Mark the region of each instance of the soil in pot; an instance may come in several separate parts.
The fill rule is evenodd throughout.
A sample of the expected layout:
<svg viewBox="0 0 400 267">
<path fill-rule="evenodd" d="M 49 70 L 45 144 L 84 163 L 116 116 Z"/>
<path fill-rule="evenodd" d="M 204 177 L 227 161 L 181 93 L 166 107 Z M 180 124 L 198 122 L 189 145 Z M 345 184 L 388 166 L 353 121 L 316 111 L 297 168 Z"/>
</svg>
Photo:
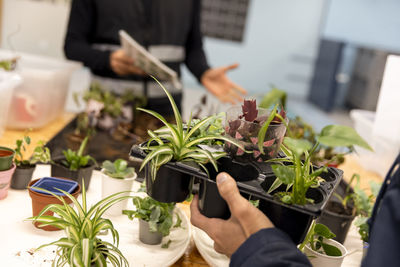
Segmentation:
<svg viewBox="0 0 400 267">
<path fill-rule="evenodd" d="M 14 150 L 6 147 L 0 147 L 0 171 L 3 171 L 8 170 L 12 167 L 13 161 L 13 159 L 15 152 Z"/>
<path fill-rule="evenodd" d="M 142 243 L 150 245 L 156 245 L 161 244 L 162 240 L 163 237 L 161 233 L 157 232 L 150 232 L 149 222 L 139 219 L 139 239 Z"/>
<path fill-rule="evenodd" d="M 229 207 L 225 201 L 220 195 L 217 186 L 215 182 L 217 174 L 221 172 L 226 172 L 232 176 L 236 181 L 250 181 L 256 179 L 259 175 L 257 169 L 251 165 L 235 162 L 228 158 L 221 158 L 218 162 L 218 173 L 217 173 L 214 168 L 211 164 L 205 165 L 209 173 L 211 180 L 207 181 L 203 180 L 200 181 L 199 196 L 199 209 L 204 216 L 211 218 L 215 218 L 228 219 L 230 215 Z"/>
<path fill-rule="evenodd" d="M 81 187 L 82 185 L 82 180 L 84 180 L 85 189 L 88 190 L 89 188 L 91 178 L 93 170 L 94 170 L 95 166 L 94 164 L 89 165 L 80 169 L 76 171 L 72 171 L 70 170 L 61 163 L 61 159 L 56 159 L 51 165 L 51 176 L 56 177 L 63 177 L 71 179 L 78 182 Z"/>
<path fill-rule="evenodd" d="M 0 200 L 6 198 L 8 194 L 8 191 L 10 184 L 11 179 L 16 167 L 14 163 L 11 168 L 7 170 L 1 171 L 0 172 Z"/>
<path fill-rule="evenodd" d="M 51 195 L 46 194 L 33 191 L 29 187 L 28 191 L 30 196 L 32 200 L 32 212 L 33 216 L 37 216 L 47 205 L 52 204 L 62 204 L 62 202 L 58 200 L 58 199 Z M 34 223 L 35 227 L 48 231 L 56 231 L 61 230 L 58 228 L 53 226 L 49 226 L 39 227 L 39 223 Z M 71 195 L 77 198 L 81 190 L 81 186 L 79 185 L 74 191 Z M 66 196 L 62 196 L 65 201 L 69 204 L 73 202 Z M 36 179 L 31 181 L 28 185 L 30 187 L 40 179 Z M 47 215 L 51 216 L 55 213 L 48 211 L 44 214 Z M 64 179 L 68 180 L 70 179 L 62 178 L 60 179 Z"/>
<path fill-rule="evenodd" d="M 190 194 L 193 182 L 193 177 L 168 167 L 165 165 L 161 166 L 157 172 L 156 178 L 152 179 L 149 164 L 145 168 L 145 172 L 146 190 L 148 195 L 154 199 L 160 202 L 166 203 L 177 202 L 181 202 L 185 200 Z"/>
<path fill-rule="evenodd" d="M 343 244 L 345 240 L 351 225 L 355 217 L 352 213 L 352 208 L 345 209 L 341 203 L 333 200 L 328 202 L 326 208 L 322 212 L 321 216 L 317 220 L 317 222 L 325 225 L 337 236 L 333 239 Z"/>
<path fill-rule="evenodd" d="M 32 178 L 32 175 L 35 169 L 36 165 L 22 165 L 17 167 L 12 177 L 11 184 L 11 188 L 19 190 L 23 190 L 28 188 L 27 187 Z"/>
</svg>

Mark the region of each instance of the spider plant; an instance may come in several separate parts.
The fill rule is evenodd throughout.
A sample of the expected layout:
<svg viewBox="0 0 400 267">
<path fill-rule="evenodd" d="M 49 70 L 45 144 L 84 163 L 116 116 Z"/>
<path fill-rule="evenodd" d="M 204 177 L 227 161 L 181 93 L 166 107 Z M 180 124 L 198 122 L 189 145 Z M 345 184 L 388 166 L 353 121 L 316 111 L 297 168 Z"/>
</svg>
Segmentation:
<svg viewBox="0 0 400 267">
<path fill-rule="evenodd" d="M 286 192 L 277 192 L 276 196 L 283 202 L 287 204 L 292 204 L 305 205 L 314 201 L 306 197 L 307 190 L 311 187 L 318 187 L 323 180 L 320 176 L 322 173 L 327 171 L 327 167 L 315 168 L 310 160 L 321 144 L 332 147 L 350 147 L 357 145 L 367 149 L 372 150 L 366 141 L 361 138 L 353 128 L 339 125 L 330 125 L 323 128 L 321 132 L 317 137 L 317 141 L 313 146 L 309 141 L 299 139 L 285 138 L 281 148 L 286 157 L 282 158 L 269 160 L 269 162 L 277 162 L 282 164 L 275 164 L 271 166 L 273 171 L 277 178 L 267 192 L 271 193 L 283 184 L 286 184 Z"/>
<path fill-rule="evenodd" d="M 154 180 L 159 168 L 170 161 L 186 162 L 191 161 L 197 163 L 207 172 L 204 164 L 210 162 L 217 171 L 217 160 L 227 154 L 225 152 L 217 151 L 210 152 L 210 151 L 200 148 L 199 145 L 206 143 L 211 140 L 220 140 L 244 148 L 232 139 L 218 134 L 213 134 L 206 132 L 195 137 L 195 133 L 202 127 L 215 119 L 214 115 L 195 122 L 190 118 L 188 124 L 191 127 L 186 127 L 183 122 L 181 115 L 172 96 L 158 80 L 154 78 L 167 95 L 173 110 L 176 124 L 168 123 L 166 119 L 158 113 L 147 109 L 139 108 L 137 109 L 153 116 L 162 122 L 165 126 L 158 130 L 154 131 L 148 130 L 150 138 L 147 143 L 142 149 L 148 153 L 142 163 L 140 170 L 149 163 L 151 167 L 151 175 Z"/>
<path fill-rule="evenodd" d="M 38 216 L 31 217 L 27 219 L 35 222 L 39 222 L 41 226 L 51 225 L 59 228 L 65 231 L 66 236 L 54 242 L 40 246 L 37 250 L 47 246 L 54 245 L 58 247 L 55 260 L 53 262 L 53 266 L 63 266 L 68 265 L 74 267 L 88 267 L 93 264 L 97 266 L 107 266 L 106 259 L 114 266 L 129 266 L 126 259 L 118 248 L 119 240 L 119 235 L 110 220 L 102 218 L 103 213 L 114 204 L 118 202 L 131 197 L 129 196 L 121 196 L 124 192 L 117 193 L 101 200 L 88 209 L 84 183 L 82 183 L 82 205 L 71 194 L 59 189 L 58 190 L 66 195 L 71 200 L 75 207 L 75 209 L 70 206 L 63 198 L 47 190 L 39 188 L 40 190 L 52 195 L 62 202 L 62 204 L 50 204 L 43 209 Z M 113 243 L 102 240 L 97 237 L 99 233 L 108 229 L 113 238 Z M 54 216 L 44 215 L 48 211 L 54 212 Z"/>
</svg>

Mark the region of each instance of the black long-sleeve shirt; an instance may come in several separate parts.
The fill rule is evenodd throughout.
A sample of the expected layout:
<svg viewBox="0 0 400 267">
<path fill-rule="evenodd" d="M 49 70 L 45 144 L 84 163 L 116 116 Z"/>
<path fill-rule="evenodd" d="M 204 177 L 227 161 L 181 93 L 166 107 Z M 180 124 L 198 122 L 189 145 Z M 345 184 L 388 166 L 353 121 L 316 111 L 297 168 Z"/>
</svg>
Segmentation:
<svg viewBox="0 0 400 267">
<path fill-rule="evenodd" d="M 197 0 L 145 0 L 152 2 L 148 6 L 144 0 L 120 0 L 116 1 L 104 0 L 73 0 L 65 42 L 64 50 L 67 58 L 83 62 L 93 73 L 104 77 L 119 78 L 110 68 L 110 49 L 101 49 L 95 44 L 104 45 L 120 45 L 118 31 L 122 29 L 132 36 L 138 43 L 150 49 L 154 48 L 162 53 L 161 57 L 166 57 L 165 63 L 180 75 L 180 64 L 184 62 L 199 81 L 204 72 L 209 68 L 203 48 L 202 35 L 200 29 L 200 10 L 201 1 Z M 178 51 L 183 51 L 183 57 L 172 57 Z M 175 51 L 166 56 L 165 51 L 171 51 L 171 47 Z M 141 77 L 133 76 L 129 79 L 142 79 Z"/>
</svg>

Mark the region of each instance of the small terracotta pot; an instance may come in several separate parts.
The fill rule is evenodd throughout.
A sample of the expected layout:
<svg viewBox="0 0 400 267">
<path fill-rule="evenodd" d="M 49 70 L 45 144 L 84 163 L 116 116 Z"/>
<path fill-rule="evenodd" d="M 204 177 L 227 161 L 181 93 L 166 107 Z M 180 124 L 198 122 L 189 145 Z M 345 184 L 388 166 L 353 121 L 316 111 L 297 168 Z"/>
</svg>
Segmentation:
<svg viewBox="0 0 400 267">
<path fill-rule="evenodd" d="M 0 200 L 6 198 L 8 194 L 8 190 L 10 186 L 10 183 L 11 179 L 16 167 L 14 163 L 11 168 L 7 170 L 4 171 L 0 171 Z"/>
<path fill-rule="evenodd" d="M 52 204 L 62 204 L 62 202 L 53 196 L 51 195 L 40 193 L 34 191 L 30 188 L 33 184 L 39 180 L 40 179 L 37 179 L 33 180 L 28 184 L 29 194 L 32 199 L 32 212 L 33 216 L 37 216 L 47 205 Z M 53 226 L 49 226 L 39 227 L 40 222 L 39 224 L 37 221 L 34 225 L 38 228 L 41 229 L 48 231 L 55 231 L 62 230 L 58 228 Z M 75 198 L 77 198 L 81 190 L 81 186 L 79 184 L 78 186 L 74 191 L 72 194 Z M 73 202 L 66 196 L 62 196 L 64 200 L 69 204 Z M 48 211 L 43 215 L 47 215 L 51 216 L 55 213 Z M 68 180 L 72 180 L 70 179 L 62 178 L 58 177 L 58 178 Z"/>
<path fill-rule="evenodd" d="M 13 159 L 15 152 L 14 150 L 6 147 L 0 147 L 0 171 L 3 171 L 8 170 L 12 167 L 13 161 Z"/>
</svg>

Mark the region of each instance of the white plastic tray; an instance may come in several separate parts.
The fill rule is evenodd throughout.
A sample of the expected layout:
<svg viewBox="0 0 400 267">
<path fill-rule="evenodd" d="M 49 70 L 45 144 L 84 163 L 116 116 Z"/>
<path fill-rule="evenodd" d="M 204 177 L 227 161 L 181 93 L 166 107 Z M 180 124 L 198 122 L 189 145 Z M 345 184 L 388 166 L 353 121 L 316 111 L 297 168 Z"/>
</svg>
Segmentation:
<svg viewBox="0 0 400 267">
<path fill-rule="evenodd" d="M 8 197 L 0 202 L 0 212 L 1 216 L 0 225 L 0 237 L 2 241 L 2 245 L 0 250 L 1 266 L 11 266 L 15 267 L 24 266 L 51 266 L 51 260 L 54 259 L 54 247 L 48 247 L 37 253 L 30 255 L 28 251 L 41 245 L 47 243 L 54 241 L 64 236 L 63 231 L 48 232 L 35 228 L 31 222 L 24 221 L 25 218 L 32 216 L 31 205 L 31 200 L 27 190 L 14 190 L 10 189 Z M 172 241 L 168 249 L 161 248 L 161 245 L 146 245 L 140 242 L 138 238 L 138 222 L 136 219 L 132 221 L 125 215 L 109 217 L 118 231 L 120 236 L 120 243 L 119 248 L 127 259 L 131 266 L 169 266 L 176 262 L 185 252 L 189 244 L 191 236 L 191 225 L 187 217 L 181 209 L 175 208 L 182 220 L 182 228 L 171 229 L 171 234 L 163 239 L 163 243 L 171 239 Z M 101 199 L 101 177 L 99 172 L 95 171 L 92 177 L 90 188 L 87 194 L 89 205 L 98 201 Z M 50 172 L 49 166 L 45 165 L 39 165 L 33 175 L 33 179 L 49 176 Z M 112 241 L 111 236 L 101 236 L 100 238 L 108 241 Z M 133 190 L 136 191 L 139 187 L 139 183 L 134 183 Z M 131 201 L 128 205 L 129 210 L 134 207 Z"/>
</svg>

